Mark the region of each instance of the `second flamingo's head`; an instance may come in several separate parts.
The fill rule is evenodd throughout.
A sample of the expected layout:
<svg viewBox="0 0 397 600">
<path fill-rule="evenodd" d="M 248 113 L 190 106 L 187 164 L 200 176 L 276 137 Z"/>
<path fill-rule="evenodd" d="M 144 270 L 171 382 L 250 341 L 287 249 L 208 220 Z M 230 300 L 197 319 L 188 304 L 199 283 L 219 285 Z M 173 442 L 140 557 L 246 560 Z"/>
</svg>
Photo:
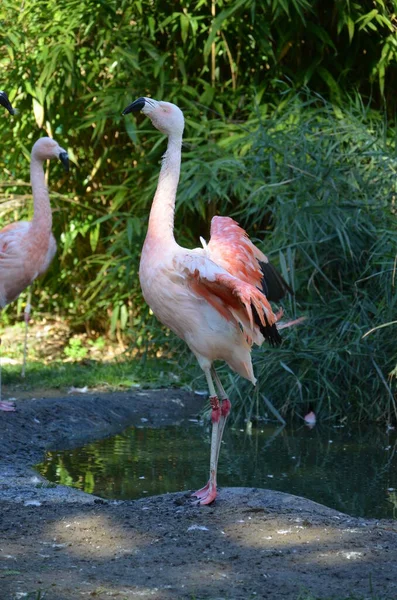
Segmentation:
<svg viewBox="0 0 397 600">
<path fill-rule="evenodd" d="M 59 159 L 62 163 L 65 171 L 69 171 L 69 158 L 67 152 L 53 139 L 49 137 L 43 137 L 36 141 L 32 149 L 32 155 L 39 160 L 44 161 L 48 159 Z"/>
<path fill-rule="evenodd" d="M 168 136 L 173 135 L 181 137 L 184 129 L 184 119 L 182 111 L 174 104 L 167 102 L 155 100 L 151 98 L 141 97 L 136 100 L 126 107 L 122 114 L 125 115 L 131 112 L 136 112 L 140 111 L 150 118 L 155 128 Z"/>
</svg>

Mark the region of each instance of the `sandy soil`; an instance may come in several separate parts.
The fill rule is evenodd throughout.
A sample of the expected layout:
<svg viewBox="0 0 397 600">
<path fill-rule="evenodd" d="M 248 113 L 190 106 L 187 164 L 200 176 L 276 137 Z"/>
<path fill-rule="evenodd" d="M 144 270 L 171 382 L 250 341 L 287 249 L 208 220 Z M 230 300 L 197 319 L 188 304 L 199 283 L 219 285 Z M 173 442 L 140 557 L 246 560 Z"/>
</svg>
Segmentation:
<svg viewBox="0 0 397 600">
<path fill-rule="evenodd" d="M 203 401 L 197 396 L 176 389 L 129 393 L 100 394 L 19 400 L 17 413 L 0 413 L 0 600 L 15 600 L 21 598 L 56 600 L 152 598 L 162 600 L 238 599 L 267 598 L 296 600 L 301 592 L 311 593 L 315 598 L 346 598 L 350 592 L 360 598 L 397 598 L 397 523 L 352 518 L 305 499 L 273 491 L 236 488 L 222 488 L 216 503 L 208 508 L 193 505 L 189 494 L 177 493 L 134 501 L 105 501 L 62 486 L 49 487 L 30 467 L 40 461 L 46 449 L 71 447 L 121 430 L 146 418 L 151 426 L 170 424 L 189 416 L 196 416 Z"/>
</svg>

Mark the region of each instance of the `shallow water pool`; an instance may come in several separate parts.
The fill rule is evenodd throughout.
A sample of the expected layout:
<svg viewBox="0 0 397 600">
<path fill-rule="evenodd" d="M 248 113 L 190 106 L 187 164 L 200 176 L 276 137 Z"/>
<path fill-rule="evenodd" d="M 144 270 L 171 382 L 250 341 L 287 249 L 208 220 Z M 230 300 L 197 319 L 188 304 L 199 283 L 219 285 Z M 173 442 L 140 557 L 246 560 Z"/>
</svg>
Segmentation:
<svg viewBox="0 0 397 600">
<path fill-rule="evenodd" d="M 302 496 L 355 516 L 383 518 L 397 518 L 397 436 L 395 430 L 387 431 L 374 427 L 357 428 L 317 426 L 311 430 L 304 426 L 280 428 L 267 424 L 252 429 L 250 433 L 238 428 L 226 428 L 219 462 L 218 485 L 268 488 Z M 95 442 L 74 450 L 48 452 L 43 463 L 37 466 L 38 471 L 50 481 L 72 486 L 105 498 L 120 499 L 132 499 L 164 493 L 201 488 L 208 479 L 210 440 L 210 429 L 192 421 L 181 425 L 162 428 L 132 427 L 113 437 Z"/>
</svg>

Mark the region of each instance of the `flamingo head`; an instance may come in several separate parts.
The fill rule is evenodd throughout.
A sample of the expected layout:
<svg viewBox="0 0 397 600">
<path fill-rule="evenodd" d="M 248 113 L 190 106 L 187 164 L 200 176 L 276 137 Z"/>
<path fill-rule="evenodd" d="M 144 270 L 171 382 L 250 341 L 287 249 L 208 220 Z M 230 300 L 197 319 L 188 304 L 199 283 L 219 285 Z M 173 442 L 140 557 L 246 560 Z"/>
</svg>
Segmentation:
<svg viewBox="0 0 397 600">
<path fill-rule="evenodd" d="M 141 97 L 136 100 L 124 109 L 123 115 L 129 114 L 131 112 L 136 112 L 140 111 L 150 118 L 155 128 L 167 135 L 182 135 L 184 127 L 184 119 L 182 111 L 174 104 L 167 102 L 155 100 L 151 98 Z"/>
<path fill-rule="evenodd" d="M 65 171 L 69 171 L 69 158 L 67 153 L 54 139 L 47 137 L 43 137 L 38 140 L 35 143 L 32 150 L 32 156 L 42 161 L 49 159 L 59 159 L 62 163 Z"/>
<path fill-rule="evenodd" d="M 17 114 L 16 113 L 16 111 L 12 106 L 9 100 L 7 95 L 5 91 L 0 91 L 0 104 L 6 108 L 11 115 Z"/>
</svg>

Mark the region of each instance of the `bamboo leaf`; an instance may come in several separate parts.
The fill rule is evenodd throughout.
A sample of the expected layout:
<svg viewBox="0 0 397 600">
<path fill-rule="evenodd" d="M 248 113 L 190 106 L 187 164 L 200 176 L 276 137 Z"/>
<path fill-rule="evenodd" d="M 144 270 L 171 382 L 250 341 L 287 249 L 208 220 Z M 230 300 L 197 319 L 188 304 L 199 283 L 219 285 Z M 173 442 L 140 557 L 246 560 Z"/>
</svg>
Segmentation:
<svg viewBox="0 0 397 600">
<path fill-rule="evenodd" d="M 120 312 L 120 305 L 118 304 L 113 307 L 111 316 L 110 329 L 111 333 L 114 334 L 117 328 L 117 323 L 119 318 Z"/>
<path fill-rule="evenodd" d="M 334 98 L 340 100 L 342 96 L 342 92 L 338 84 L 332 75 L 328 70 L 323 67 L 317 67 L 317 71 L 320 76 L 328 86 L 330 91 Z"/>
<path fill-rule="evenodd" d="M 246 4 L 247 0 L 237 0 L 232 6 L 227 9 L 224 9 L 212 22 L 210 32 L 207 40 L 204 47 L 204 59 L 207 60 L 211 50 L 211 46 L 213 42 L 218 34 L 218 32 L 223 26 L 225 22 L 229 18 L 243 6 Z"/>
<path fill-rule="evenodd" d="M 359 30 L 365 29 L 368 25 L 370 25 L 372 20 L 378 15 L 378 11 L 377 9 L 373 9 L 368 13 L 357 19 L 356 23 L 359 24 L 360 22 Z"/>
<path fill-rule="evenodd" d="M 121 329 L 125 329 L 126 326 L 128 321 L 128 310 L 126 305 L 124 304 L 122 304 L 120 310 L 120 327 Z"/>
<path fill-rule="evenodd" d="M 307 28 L 310 32 L 314 33 L 316 37 L 320 40 L 326 45 L 332 47 L 336 52 L 336 47 L 328 33 L 327 33 L 326 29 L 314 23 L 310 22 L 307 23 Z"/>
<path fill-rule="evenodd" d="M 44 121 L 44 108 L 39 102 L 36 98 L 33 98 L 33 111 L 34 115 L 38 128 L 42 128 Z"/>
<path fill-rule="evenodd" d="M 351 43 L 354 36 L 355 26 L 355 24 L 353 20 L 350 15 L 348 15 L 346 20 L 347 30 L 348 28 L 349 39 L 350 43 Z"/>
<path fill-rule="evenodd" d="M 181 13 L 180 16 L 181 34 L 182 42 L 185 44 L 187 40 L 189 28 L 189 23 L 190 23 L 189 19 L 185 14 Z"/>
<path fill-rule="evenodd" d="M 92 252 L 95 252 L 98 244 L 100 232 L 100 225 L 101 224 L 97 223 L 94 227 L 90 229 L 90 244 Z"/>
</svg>

